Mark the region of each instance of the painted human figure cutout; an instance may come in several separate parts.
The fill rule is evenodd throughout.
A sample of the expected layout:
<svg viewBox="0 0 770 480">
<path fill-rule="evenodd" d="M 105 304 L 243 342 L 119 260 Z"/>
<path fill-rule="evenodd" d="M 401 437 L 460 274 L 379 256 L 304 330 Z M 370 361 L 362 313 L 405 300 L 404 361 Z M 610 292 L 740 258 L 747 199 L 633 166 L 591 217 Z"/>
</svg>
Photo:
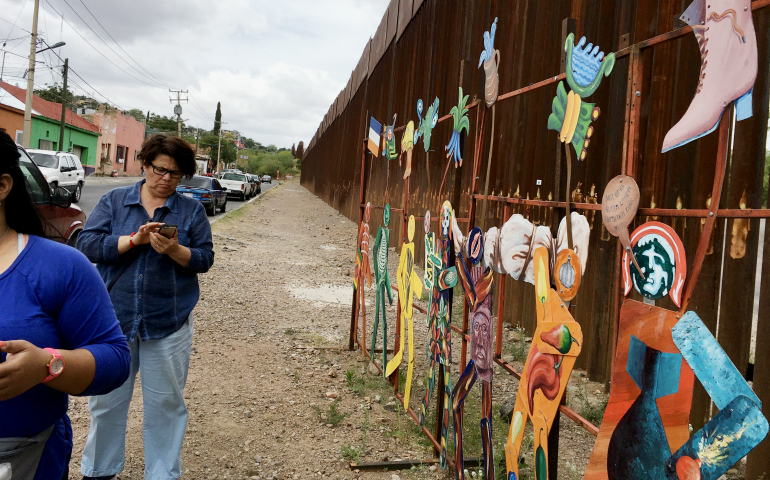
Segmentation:
<svg viewBox="0 0 770 480">
<path fill-rule="evenodd" d="M 414 296 L 421 297 L 423 289 L 422 283 L 414 270 L 415 247 L 413 242 L 415 226 L 415 216 L 409 216 L 407 231 L 409 240 L 402 245 L 399 266 L 397 272 L 397 281 L 402 319 L 400 323 L 400 349 L 387 365 L 385 375 L 390 376 L 401 363 L 403 358 L 405 338 L 405 323 L 408 328 L 409 340 L 409 357 L 404 396 L 404 404 L 408 406 L 409 404 L 414 365 L 413 305 Z"/>
<path fill-rule="evenodd" d="M 375 348 L 377 335 L 377 330 L 381 312 L 383 343 L 383 367 L 387 362 L 387 333 L 386 310 L 384 303 L 386 294 L 391 305 L 393 301 L 391 289 L 391 282 L 388 270 L 388 250 L 390 234 L 388 227 L 390 216 L 390 207 L 387 203 L 384 208 L 383 219 L 384 226 L 379 228 L 373 251 L 375 255 L 374 271 L 375 277 L 376 299 L 376 309 L 373 333 L 371 345 L 371 358 L 374 359 Z"/>
<path fill-rule="evenodd" d="M 463 418 L 462 405 L 466 396 L 479 376 L 482 381 L 481 424 L 484 478 L 495 479 L 492 434 L 492 357 L 493 329 L 491 317 L 493 271 L 482 264 L 484 245 L 483 231 L 477 226 L 470 231 L 466 248 L 462 248 L 466 242 L 454 239 L 456 253 L 459 260 L 458 271 L 465 297 L 468 302 L 472 321 L 470 334 L 471 358 L 453 391 L 453 412 L 455 439 L 455 453 L 456 475 L 458 480 L 464 479 L 463 439 Z M 466 267 L 465 261 L 466 255 L 471 264 L 470 272 Z"/>
<path fill-rule="evenodd" d="M 364 290 L 366 285 L 372 287 L 372 275 L 369 257 L 369 252 L 370 230 L 369 225 L 371 208 L 371 204 L 367 202 L 364 215 L 364 221 L 359 228 L 358 241 L 358 245 L 354 278 L 354 285 L 358 292 L 358 300 L 360 303 L 359 315 L 364 319 L 361 325 L 362 327 L 361 338 L 366 340 L 365 321 L 366 310 Z"/>
<path fill-rule="evenodd" d="M 385 129 L 385 139 L 384 150 L 386 159 L 390 160 L 394 160 L 399 157 L 399 155 L 396 149 L 396 138 L 394 133 L 397 115 L 394 113 L 393 120 L 393 125 L 387 125 Z"/>
<path fill-rule="evenodd" d="M 430 261 L 433 272 L 431 298 L 428 312 L 429 335 L 427 353 L 430 363 L 428 375 L 426 392 L 422 402 L 420 416 L 420 424 L 424 426 L 427 410 L 427 406 L 432 394 L 435 382 L 435 376 L 438 365 L 442 366 L 445 387 L 444 392 L 437 393 L 445 395 L 443 412 L 437 412 L 437 420 L 442 423 L 440 462 L 442 468 L 446 467 L 447 440 L 449 423 L 449 411 L 451 407 L 452 384 L 450 375 L 451 367 L 451 292 L 457 281 L 457 275 L 455 266 L 449 266 L 452 208 L 450 202 L 443 202 L 440 220 L 441 237 L 439 247 L 435 254 L 431 255 Z"/>
<path fill-rule="evenodd" d="M 554 289 L 550 287 L 549 252 L 545 247 L 539 247 L 533 255 L 537 322 L 532 344 L 520 381 L 510 429 L 506 445 L 506 462 L 509 480 L 519 480 L 518 461 L 523 438 L 525 421 L 528 417 L 532 422 L 534 431 L 535 467 L 537 480 L 548 480 L 548 461 L 547 436 L 558 410 L 560 400 L 564 394 L 571 371 L 580 352 L 583 338 L 580 326 L 572 317 Z"/>
</svg>

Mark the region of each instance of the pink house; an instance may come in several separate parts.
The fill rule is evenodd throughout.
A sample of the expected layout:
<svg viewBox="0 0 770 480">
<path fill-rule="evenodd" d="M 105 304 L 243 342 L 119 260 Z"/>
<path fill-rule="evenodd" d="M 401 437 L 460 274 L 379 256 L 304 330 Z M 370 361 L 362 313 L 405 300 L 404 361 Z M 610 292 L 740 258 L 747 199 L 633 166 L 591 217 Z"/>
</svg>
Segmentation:
<svg viewBox="0 0 770 480">
<path fill-rule="evenodd" d="M 110 174 L 113 170 L 117 170 L 121 173 L 134 176 L 141 175 L 141 165 L 137 157 L 143 143 L 145 132 L 145 123 L 138 121 L 134 118 L 106 105 L 100 105 L 95 112 L 81 116 L 95 124 L 99 129 L 101 135 L 97 149 L 96 171 Z"/>
</svg>

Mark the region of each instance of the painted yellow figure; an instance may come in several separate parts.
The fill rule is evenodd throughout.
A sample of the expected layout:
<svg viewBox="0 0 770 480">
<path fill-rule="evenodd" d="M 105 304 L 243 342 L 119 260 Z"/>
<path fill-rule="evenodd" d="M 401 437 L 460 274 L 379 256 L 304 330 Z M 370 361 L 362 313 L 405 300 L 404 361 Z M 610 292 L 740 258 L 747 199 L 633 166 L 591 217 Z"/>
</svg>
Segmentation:
<svg viewBox="0 0 770 480">
<path fill-rule="evenodd" d="M 408 223 L 408 241 L 403 244 L 401 252 L 399 266 L 397 272 L 397 282 L 402 318 L 400 329 L 400 347 L 398 352 L 387 365 L 386 376 L 390 376 L 402 362 L 405 340 L 405 323 L 408 327 L 409 343 L 409 358 L 404 397 L 405 406 L 409 404 L 414 365 L 413 309 L 414 294 L 419 299 L 422 295 L 423 287 L 422 283 L 414 270 L 415 247 L 413 241 L 415 230 L 415 216 L 410 216 Z"/>
<path fill-rule="evenodd" d="M 583 339 L 580 325 L 574 320 L 554 289 L 550 287 L 549 254 L 545 247 L 539 247 L 533 257 L 537 326 L 519 385 L 510 429 L 505 448 L 508 480 L 519 480 L 519 456 L 527 418 L 532 421 L 534 433 L 535 465 L 536 479 L 548 480 L 548 455 L 547 438 L 575 362 L 580 352 Z"/>
</svg>

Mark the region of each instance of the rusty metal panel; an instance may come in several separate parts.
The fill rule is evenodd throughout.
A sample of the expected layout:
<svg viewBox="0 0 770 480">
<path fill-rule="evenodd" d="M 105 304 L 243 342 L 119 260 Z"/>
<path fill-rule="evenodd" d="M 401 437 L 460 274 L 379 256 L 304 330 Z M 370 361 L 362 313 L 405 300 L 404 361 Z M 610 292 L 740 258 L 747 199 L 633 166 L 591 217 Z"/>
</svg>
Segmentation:
<svg viewBox="0 0 770 480">
<path fill-rule="evenodd" d="M 412 16 L 412 0 L 400 0 L 399 4 L 398 13 L 397 30 L 396 41 L 399 41 L 404 31 L 411 20 Z"/>
<path fill-rule="evenodd" d="M 358 89 L 361 85 L 368 77 L 369 59 L 372 46 L 372 39 L 370 38 L 365 47 L 363 51 L 357 67 L 356 68 L 356 83 L 355 88 Z"/>
<path fill-rule="evenodd" d="M 369 78 L 382 57 L 386 49 L 388 17 L 388 10 L 383 15 L 381 22 L 371 42 L 371 51 L 369 60 L 368 73 L 367 78 Z"/>
<path fill-rule="evenodd" d="M 390 45 L 394 39 L 397 31 L 398 20 L 399 14 L 399 0 L 391 0 L 387 11 L 388 19 L 387 27 L 386 32 L 386 45 Z"/>
</svg>

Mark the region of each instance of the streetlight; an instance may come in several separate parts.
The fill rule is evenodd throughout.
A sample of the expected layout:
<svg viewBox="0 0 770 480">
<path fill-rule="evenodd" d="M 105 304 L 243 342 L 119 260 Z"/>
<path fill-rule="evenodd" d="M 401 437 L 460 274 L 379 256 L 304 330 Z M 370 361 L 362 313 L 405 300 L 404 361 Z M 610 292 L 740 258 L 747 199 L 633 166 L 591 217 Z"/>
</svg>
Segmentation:
<svg viewBox="0 0 770 480">
<path fill-rule="evenodd" d="M 46 50 L 58 48 L 66 45 L 66 43 L 64 42 L 59 42 L 51 46 L 46 46 L 48 47 L 43 49 L 35 52 L 37 54 L 46 51 Z"/>
<path fill-rule="evenodd" d="M 31 39 L 27 85 L 23 131 L 23 138 L 22 143 L 25 148 L 29 148 L 31 141 L 31 114 L 34 83 L 35 55 L 40 52 L 36 52 L 38 32 L 37 31 L 39 4 L 39 0 L 35 0 L 33 14 L 33 22 L 32 26 Z M 41 52 L 46 50 L 63 46 L 64 42 L 60 42 L 51 46 L 39 51 Z"/>
</svg>

